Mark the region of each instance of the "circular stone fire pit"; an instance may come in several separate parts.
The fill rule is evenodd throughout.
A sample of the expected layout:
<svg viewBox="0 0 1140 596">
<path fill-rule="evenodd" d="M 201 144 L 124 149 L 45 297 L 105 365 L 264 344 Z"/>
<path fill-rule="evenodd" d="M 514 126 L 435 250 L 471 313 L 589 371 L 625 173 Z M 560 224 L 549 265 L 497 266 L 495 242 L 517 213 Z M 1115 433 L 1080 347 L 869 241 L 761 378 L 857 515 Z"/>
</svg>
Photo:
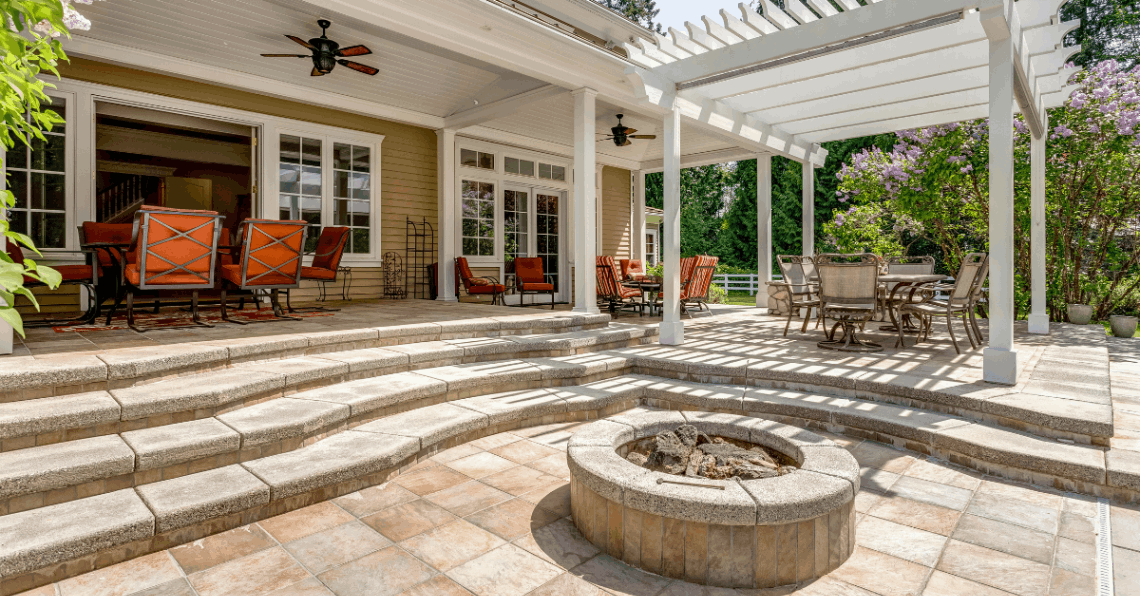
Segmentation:
<svg viewBox="0 0 1140 596">
<path fill-rule="evenodd" d="M 571 506 L 574 523 L 586 538 L 609 555 L 650 572 L 703 585 L 744 588 L 769 588 L 818 578 L 841 565 L 853 551 L 855 542 L 854 497 L 859 488 L 859 464 L 846 450 L 820 435 L 771 421 L 734 415 L 693 412 L 636 412 L 598 421 L 578 431 L 569 441 L 568 462 L 571 472 Z M 769 447 L 793 459 L 799 468 L 779 476 L 752 480 L 695 478 L 652 471 L 625 460 L 621 452 L 631 442 L 685 425 L 693 425 L 699 432 Z"/>
</svg>

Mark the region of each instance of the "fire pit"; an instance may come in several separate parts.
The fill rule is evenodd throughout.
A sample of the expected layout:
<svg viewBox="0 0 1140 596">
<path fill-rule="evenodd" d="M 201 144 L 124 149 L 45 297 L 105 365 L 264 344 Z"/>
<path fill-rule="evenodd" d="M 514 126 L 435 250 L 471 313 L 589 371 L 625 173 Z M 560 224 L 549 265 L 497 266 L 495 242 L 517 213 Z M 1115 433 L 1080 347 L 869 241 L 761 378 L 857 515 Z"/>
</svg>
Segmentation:
<svg viewBox="0 0 1140 596">
<path fill-rule="evenodd" d="M 853 498 L 859 487 L 859 465 L 847 451 L 815 433 L 765 420 L 726 414 L 648 411 L 625 414 L 593 423 L 576 433 L 569 442 L 568 461 L 571 471 L 571 504 L 574 523 L 587 539 L 610 555 L 646 571 L 699 584 L 722 587 L 767 588 L 815 579 L 840 566 L 853 553 L 855 532 Z"/>
</svg>

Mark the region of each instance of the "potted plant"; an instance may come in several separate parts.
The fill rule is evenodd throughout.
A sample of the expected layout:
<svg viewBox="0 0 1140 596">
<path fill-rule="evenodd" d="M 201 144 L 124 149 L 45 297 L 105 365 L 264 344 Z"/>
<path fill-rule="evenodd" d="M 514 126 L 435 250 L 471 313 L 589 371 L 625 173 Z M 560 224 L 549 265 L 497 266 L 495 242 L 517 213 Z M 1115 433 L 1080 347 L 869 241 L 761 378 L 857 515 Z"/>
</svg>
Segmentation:
<svg viewBox="0 0 1140 596">
<path fill-rule="evenodd" d="M 1086 325 L 1090 323 L 1093 314 L 1091 305 L 1085 304 L 1067 304 L 1067 313 L 1069 322 L 1078 325 Z"/>
<path fill-rule="evenodd" d="M 1110 322 L 1111 331 L 1114 337 L 1131 338 L 1135 336 L 1138 320 L 1136 316 L 1128 315 L 1111 315 Z"/>
</svg>

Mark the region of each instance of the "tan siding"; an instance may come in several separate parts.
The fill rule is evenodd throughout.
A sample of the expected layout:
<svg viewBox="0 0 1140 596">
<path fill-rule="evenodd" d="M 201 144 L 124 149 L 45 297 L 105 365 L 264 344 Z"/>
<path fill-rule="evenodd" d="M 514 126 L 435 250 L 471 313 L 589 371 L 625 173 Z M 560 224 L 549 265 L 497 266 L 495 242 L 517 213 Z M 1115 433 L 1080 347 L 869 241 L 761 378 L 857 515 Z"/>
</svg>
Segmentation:
<svg viewBox="0 0 1140 596">
<path fill-rule="evenodd" d="M 631 186 L 630 171 L 607 166 L 602 171 L 602 211 L 600 235 L 603 255 L 611 255 L 618 259 L 631 257 L 630 235 L 631 225 Z"/>
<path fill-rule="evenodd" d="M 60 71 L 65 78 L 92 82 L 235 109 L 302 121 L 384 135 L 381 154 L 381 237 L 380 256 L 392 250 L 404 257 L 406 217 L 425 218 L 437 229 L 436 134 L 429 129 L 343 112 L 337 110 L 245 92 L 74 57 L 70 64 L 61 64 Z"/>
</svg>

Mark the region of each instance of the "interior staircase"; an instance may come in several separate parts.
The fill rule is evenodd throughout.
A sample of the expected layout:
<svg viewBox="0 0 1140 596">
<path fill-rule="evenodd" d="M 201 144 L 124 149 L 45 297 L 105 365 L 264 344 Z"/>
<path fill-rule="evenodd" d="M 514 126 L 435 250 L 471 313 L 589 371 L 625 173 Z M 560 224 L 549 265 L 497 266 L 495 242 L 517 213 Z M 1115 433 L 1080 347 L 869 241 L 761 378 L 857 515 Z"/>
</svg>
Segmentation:
<svg viewBox="0 0 1140 596">
<path fill-rule="evenodd" d="M 553 313 L 547 318 L 483 319 L 177 345 L 167 348 L 126 349 L 0 372 L 0 575 L 0 594 L 8 595 L 383 483 L 441 450 L 485 436 L 527 426 L 610 416 L 639 405 L 748 415 L 885 442 L 998 475 L 1079 492 L 1135 500 L 1138 476 L 1109 469 L 1104 446 L 1112 433 L 1112 410 L 1031 404 L 1001 399 L 1009 390 L 934 381 L 917 375 L 869 374 L 865 369 L 759 356 L 745 344 L 722 342 L 695 323 L 684 348 L 657 345 L 655 327 L 609 323 L 609 316 Z"/>
</svg>

